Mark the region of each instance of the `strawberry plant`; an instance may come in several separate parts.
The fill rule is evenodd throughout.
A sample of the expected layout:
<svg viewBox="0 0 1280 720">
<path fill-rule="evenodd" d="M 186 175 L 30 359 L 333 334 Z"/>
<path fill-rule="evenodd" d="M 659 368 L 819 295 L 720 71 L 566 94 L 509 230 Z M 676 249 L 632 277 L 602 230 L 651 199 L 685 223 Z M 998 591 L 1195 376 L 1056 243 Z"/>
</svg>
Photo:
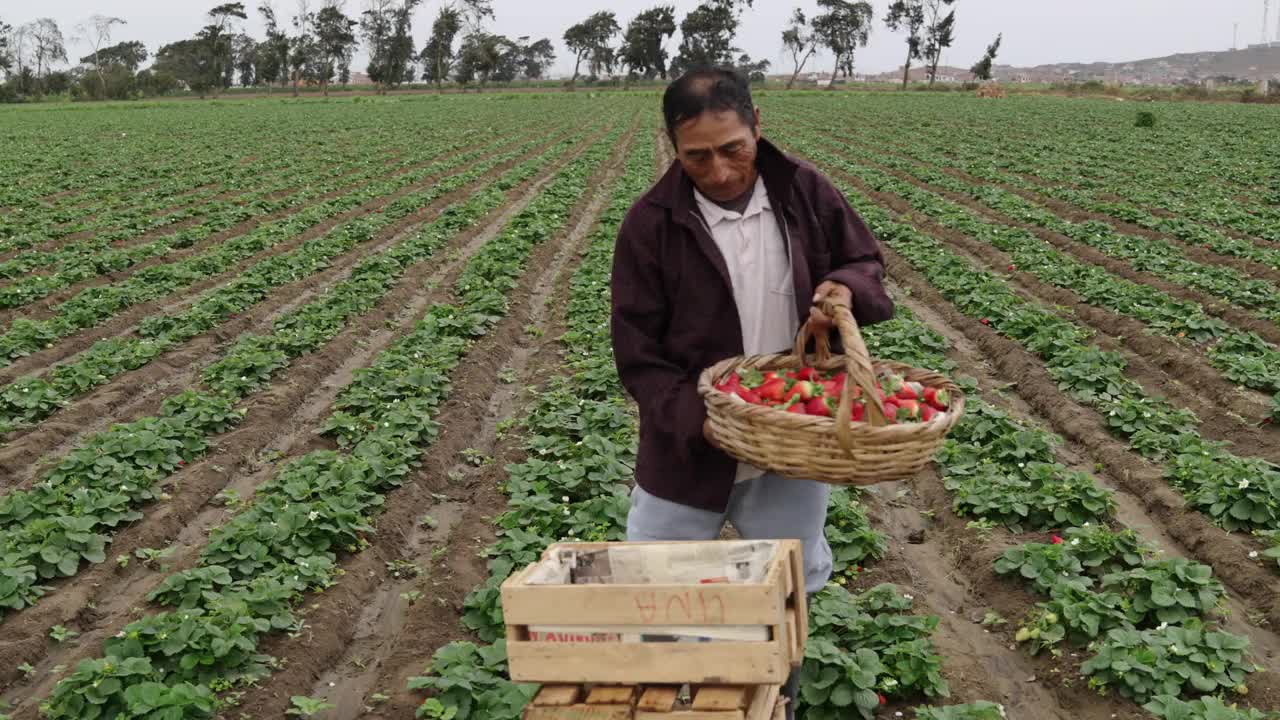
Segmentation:
<svg viewBox="0 0 1280 720">
<path fill-rule="evenodd" d="M 1162 720 L 1277 720 L 1280 716 L 1280 712 L 1271 712 L 1255 709 L 1241 708 L 1236 704 L 1228 704 L 1218 697 L 1209 696 L 1189 701 L 1170 695 L 1161 695 L 1155 697 L 1142 707 Z"/>
<path fill-rule="evenodd" d="M 1130 599 L 1135 624 L 1175 623 L 1191 618 L 1202 617 L 1215 608 L 1226 594 L 1221 582 L 1214 578 L 1210 567 L 1181 557 L 1147 563 L 1137 568 L 1105 575 L 1102 579 L 1100 587 L 1105 590 L 1112 590 Z"/>
<path fill-rule="evenodd" d="M 1245 660 L 1249 639 L 1224 632 L 1206 630 L 1194 619 L 1183 625 L 1154 630 L 1115 629 L 1091 646 L 1094 656 L 1081 667 L 1081 672 L 1089 678 L 1089 686 L 1101 692 L 1113 690 L 1138 702 L 1145 702 L 1158 695 L 1182 696 L 1186 692 L 1207 693 L 1228 692 L 1242 686 L 1248 673 L 1257 669 Z"/>
</svg>

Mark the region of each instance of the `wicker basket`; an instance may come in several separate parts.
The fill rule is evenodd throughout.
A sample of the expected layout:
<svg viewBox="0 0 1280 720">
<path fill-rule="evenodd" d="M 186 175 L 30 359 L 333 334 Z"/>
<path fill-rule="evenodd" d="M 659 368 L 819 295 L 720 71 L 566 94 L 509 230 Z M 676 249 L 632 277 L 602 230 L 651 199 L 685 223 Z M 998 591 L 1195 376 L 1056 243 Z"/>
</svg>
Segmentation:
<svg viewBox="0 0 1280 720">
<path fill-rule="evenodd" d="M 808 322 L 800 329 L 793 353 L 729 358 L 706 369 L 700 376 L 698 389 L 706 404 L 712 432 L 723 450 L 735 459 L 792 478 L 817 480 L 837 485 L 868 485 L 907 478 L 921 470 L 932 458 L 963 413 L 964 396 L 957 386 L 940 374 L 894 362 L 871 359 L 855 320 L 848 307 L 825 304 L 823 309 L 839 331 L 847 355 L 832 355 L 826 333 L 816 336 L 814 357 L 806 359 L 804 351 L 813 333 Z M 823 371 L 844 371 L 848 373 L 835 418 L 793 414 L 771 407 L 748 404 L 714 388 L 732 373 L 753 370 L 797 370 L 807 365 Z M 882 368 L 926 386 L 946 390 L 952 398 L 948 410 L 928 422 L 886 425 L 875 373 Z M 851 422 L 852 386 L 861 386 L 866 404 L 866 422 Z"/>
</svg>

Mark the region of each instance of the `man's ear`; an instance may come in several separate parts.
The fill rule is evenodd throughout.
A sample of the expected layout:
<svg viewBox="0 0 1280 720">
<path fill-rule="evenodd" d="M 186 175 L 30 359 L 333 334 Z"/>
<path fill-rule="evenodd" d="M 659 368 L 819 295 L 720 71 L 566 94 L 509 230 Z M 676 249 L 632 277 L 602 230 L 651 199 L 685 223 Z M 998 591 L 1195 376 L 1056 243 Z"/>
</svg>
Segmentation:
<svg viewBox="0 0 1280 720">
<path fill-rule="evenodd" d="M 761 113 L 759 107 L 755 107 L 753 111 L 755 120 L 753 133 L 756 141 L 758 141 L 761 136 Z"/>
</svg>

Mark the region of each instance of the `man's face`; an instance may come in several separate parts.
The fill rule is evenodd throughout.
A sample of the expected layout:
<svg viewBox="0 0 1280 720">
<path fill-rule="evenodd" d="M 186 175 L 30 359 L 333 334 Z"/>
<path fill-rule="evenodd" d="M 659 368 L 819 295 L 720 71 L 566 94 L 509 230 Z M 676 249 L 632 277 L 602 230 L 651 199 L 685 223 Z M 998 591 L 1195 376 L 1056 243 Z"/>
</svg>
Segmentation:
<svg viewBox="0 0 1280 720">
<path fill-rule="evenodd" d="M 735 111 L 708 111 L 675 127 L 676 152 L 684 170 L 703 194 L 716 202 L 729 202 L 743 196 L 752 186 L 757 178 L 755 165 L 759 136 L 759 111 L 755 110 L 756 122 L 754 129 L 745 124 Z"/>
</svg>

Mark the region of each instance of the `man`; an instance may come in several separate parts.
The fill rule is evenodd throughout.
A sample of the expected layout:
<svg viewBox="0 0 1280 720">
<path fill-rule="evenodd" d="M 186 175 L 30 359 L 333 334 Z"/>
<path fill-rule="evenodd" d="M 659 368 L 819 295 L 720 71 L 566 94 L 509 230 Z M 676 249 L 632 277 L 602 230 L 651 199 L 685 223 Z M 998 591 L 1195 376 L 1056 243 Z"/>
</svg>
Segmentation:
<svg viewBox="0 0 1280 720">
<path fill-rule="evenodd" d="M 633 205 L 619 231 L 612 274 L 612 343 L 620 378 L 640 409 L 640 444 L 627 531 L 629 540 L 706 540 L 718 537 L 726 518 L 747 539 L 799 539 L 803 543 L 807 591 L 820 591 L 832 573 L 831 552 L 823 533 L 830 486 L 818 482 L 788 479 L 735 461 L 716 447 L 696 385 L 702 370 L 732 355 L 780 352 L 792 346 L 801 318 L 812 317 L 821 328 L 832 324 L 814 305 L 823 298 L 851 307 L 859 324 L 868 325 L 891 318 L 894 306 L 883 288 L 883 259 L 876 239 L 834 186 L 811 165 L 785 155 L 760 135 L 760 117 L 745 79 L 730 71 L 702 70 L 684 75 L 669 86 L 663 98 L 664 121 L 678 158 L 660 181 Z M 794 697 L 798 676 L 792 675 L 787 694 Z"/>
</svg>

